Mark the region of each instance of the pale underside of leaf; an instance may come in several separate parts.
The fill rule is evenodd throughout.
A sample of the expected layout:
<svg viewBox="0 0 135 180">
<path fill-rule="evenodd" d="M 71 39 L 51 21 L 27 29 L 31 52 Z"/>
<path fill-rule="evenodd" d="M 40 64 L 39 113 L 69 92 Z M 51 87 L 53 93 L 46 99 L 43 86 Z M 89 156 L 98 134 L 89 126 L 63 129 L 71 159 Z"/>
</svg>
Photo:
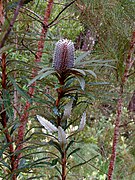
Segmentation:
<svg viewBox="0 0 135 180">
<path fill-rule="evenodd" d="M 84 70 L 73 68 L 72 69 L 73 71 L 77 71 L 76 72 L 81 74 L 85 76 L 86 74 L 84 71 Z"/>
<path fill-rule="evenodd" d="M 97 78 L 96 74 L 91 70 L 85 70 L 85 72 L 87 72 L 96 78 Z"/>
<path fill-rule="evenodd" d="M 62 120 L 65 119 L 69 118 L 71 114 L 73 101 L 72 99 L 70 102 L 65 105 L 64 114 Z"/>
<path fill-rule="evenodd" d="M 58 140 L 60 143 L 62 149 L 65 149 L 66 143 L 67 145 L 66 134 L 62 127 L 59 126 L 58 129 Z"/>
<path fill-rule="evenodd" d="M 84 112 L 81 118 L 81 119 L 78 130 L 79 131 L 83 130 L 86 123 L 86 112 Z"/>
<path fill-rule="evenodd" d="M 84 78 L 80 76 L 76 76 L 76 77 L 80 84 L 81 89 L 84 91 L 85 87 L 85 82 Z"/>
<path fill-rule="evenodd" d="M 44 118 L 38 115 L 37 114 L 37 118 L 39 122 L 40 122 L 42 126 L 44 126 L 45 129 L 52 133 L 53 132 L 59 131 L 58 130 L 56 126 L 55 126 L 50 122 Z"/>
</svg>

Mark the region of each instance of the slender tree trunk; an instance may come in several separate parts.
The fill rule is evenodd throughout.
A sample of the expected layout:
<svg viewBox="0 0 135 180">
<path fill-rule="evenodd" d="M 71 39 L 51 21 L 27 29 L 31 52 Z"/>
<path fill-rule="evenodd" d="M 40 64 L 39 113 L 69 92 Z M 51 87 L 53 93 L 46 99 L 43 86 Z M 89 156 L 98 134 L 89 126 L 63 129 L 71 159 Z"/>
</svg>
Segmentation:
<svg viewBox="0 0 135 180">
<path fill-rule="evenodd" d="M 45 9 L 44 22 L 44 27 L 43 27 L 41 32 L 40 39 L 38 42 L 38 48 L 35 59 L 34 63 L 40 62 L 42 57 L 44 45 L 45 40 L 48 29 L 48 28 L 47 24 L 48 26 L 49 18 L 50 18 L 53 6 L 53 0 L 49 0 L 47 6 L 46 11 Z M 27 121 L 28 123 L 28 118 L 29 112 L 28 112 L 31 105 L 30 102 L 27 101 L 25 106 L 24 109 L 23 115 L 21 117 L 20 122 L 21 124 L 18 129 L 18 135 L 16 143 L 17 146 L 17 150 L 21 150 L 23 147 L 23 140 L 26 127 Z M 34 82 L 30 88 L 29 89 L 29 94 L 32 98 L 34 94 L 34 91 L 36 83 Z M 32 71 L 32 78 L 34 78 L 36 76 L 37 72 L 38 71 L 34 68 Z M 16 162 L 16 168 L 18 167 L 20 156 L 21 158 L 21 154 L 20 153 L 17 157 Z"/>
<path fill-rule="evenodd" d="M 120 89 L 119 98 L 117 104 L 117 111 L 115 124 L 113 140 L 112 153 L 109 166 L 108 173 L 108 180 L 112 180 L 113 179 L 113 175 L 114 169 L 116 158 L 116 153 L 118 141 L 119 135 L 119 128 L 121 119 L 123 103 L 122 101 L 124 100 L 122 98 L 123 94 L 123 90 L 124 86 L 128 79 L 129 72 L 135 61 L 135 57 L 134 59 L 133 55 L 135 51 L 135 30 L 132 35 L 130 46 L 130 47 L 126 63 L 125 70 L 123 75 Z"/>
</svg>

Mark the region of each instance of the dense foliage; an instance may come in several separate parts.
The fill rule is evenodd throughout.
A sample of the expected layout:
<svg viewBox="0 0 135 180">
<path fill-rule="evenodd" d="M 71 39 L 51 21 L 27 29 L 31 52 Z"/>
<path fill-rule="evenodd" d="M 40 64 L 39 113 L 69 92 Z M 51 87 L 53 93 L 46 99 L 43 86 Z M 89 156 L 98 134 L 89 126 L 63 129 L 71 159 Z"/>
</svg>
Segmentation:
<svg viewBox="0 0 135 180">
<path fill-rule="evenodd" d="M 116 156 L 115 166 L 113 174 L 113 179 L 119 180 L 133 180 L 135 176 L 135 138 L 134 134 L 135 126 L 135 62 L 128 70 L 127 66 L 129 57 L 133 63 L 134 58 L 134 51 L 135 36 L 134 27 L 135 2 L 131 0 L 84 0 L 68 1 L 50 0 L 46 1 L 32 0 L 19 1 L 14 0 L 0 1 L 0 29 L 1 33 L 0 38 L 1 47 L 0 51 L 1 65 L 0 104 L 0 179 L 60 179 L 64 180 L 64 172 L 69 180 L 81 179 L 82 180 L 92 179 L 103 180 L 107 178 L 108 171 L 112 150 L 115 123 L 118 115 L 118 100 L 123 99 L 122 110 L 119 127 L 119 132 Z M 69 72 L 66 65 L 62 72 L 56 68 L 54 59 L 58 51 L 55 45 L 61 39 L 68 39 L 74 42 L 75 49 L 74 56 L 74 67 L 69 67 Z M 66 159 L 66 171 L 64 168 L 64 159 Z M 14 15 L 16 16 L 12 25 Z M 55 131 L 50 130 L 47 125 Z M 17 15 L 17 8 L 20 8 Z M 66 157 L 63 156 L 66 151 Z"/>
</svg>

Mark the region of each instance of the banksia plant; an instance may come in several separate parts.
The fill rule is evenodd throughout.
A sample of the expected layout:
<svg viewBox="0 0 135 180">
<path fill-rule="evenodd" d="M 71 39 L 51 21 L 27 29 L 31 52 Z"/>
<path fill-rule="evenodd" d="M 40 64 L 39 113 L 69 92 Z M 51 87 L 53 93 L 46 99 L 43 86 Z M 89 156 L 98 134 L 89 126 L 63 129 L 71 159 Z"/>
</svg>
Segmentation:
<svg viewBox="0 0 135 180">
<path fill-rule="evenodd" d="M 37 115 L 37 119 L 44 128 L 48 133 L 47 135 L 52 138 L 48 143 L 49 145 L 53 145 L 59 153 L 60 155 L 58 159 L 54 159 L 57 170 L 60 164 L 61 169 L 59 171 L 61 175 L 61 180 L 66 180 L 69 170 L 67 169 L 71 169 L 74 167 L 70 167 L 67 162 L 71 154 L 75 154 L 74 153 L 79 150 L 73 149 L 71 147 L 75 141 L 75 135 L 84 129 L 86 122 L 86 112 L 82 113 L 82 117 L 80 113 L 80 124 L 79 122 L 77 130 L 71 130 L 69 125 L 73 124 L 72 115 L 74 111 L 74 108 L 78 106 L 79 97 L 80 98 L 85 96 L 84 89 L 85 91 L 85 78 L 86 72 L 95 77 L 97 76 L 93 71 L 84 69 L 79 69 L 75 67 L 75 50 L 73 42 L 70 40 L 65 39 L 61 39 L 56 43 L 54 51 L 52 67 L 46 67 L 40 70 L 38 74 L 35 78 L 30 81 L 29 86 L 36 80 L 46 78 L 50 75 L 55 76 L 54 85 L 54 90 L 58 93 L 52 96 L 51 95 L 47 96 L 51 102 L 50 105 L 50 111 L 52 111 L 53 116 L 49 118 L 44 113 L 44 117 Z M 85 56 L 90 53 L 87 53 L 77 59 L 78 64 Z M 51 83 L 53 84 L 52 80 Z M 57 166 L 58 162 L 59 165 Z M 56 80 L 57 77 L 57 82 Z M 51 87 L 52 90 L 52 85 Z"/>
<path fill-rule="evenodd" d="M 63 39 L 61 40 L 59 40 L 56 44 L 54 53 L 53 62 L 53 66 L 56 71 L 60 73 L 67 71 L 69 69 L 74 67 L 74 45 L 72 41 L 71 40 Z"/>
</svg>

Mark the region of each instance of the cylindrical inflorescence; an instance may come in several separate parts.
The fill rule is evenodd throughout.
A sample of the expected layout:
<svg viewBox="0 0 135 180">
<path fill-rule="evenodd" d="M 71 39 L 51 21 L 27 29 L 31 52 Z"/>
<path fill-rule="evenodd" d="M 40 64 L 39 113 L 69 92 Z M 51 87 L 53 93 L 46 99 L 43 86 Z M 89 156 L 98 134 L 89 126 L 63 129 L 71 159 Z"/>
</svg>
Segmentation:
<svg viewBox="0 0 135 180">
<path fill-rule="evenodd" d="M 54 52 L 53 62 L 53 66 L 56 71 L 60 73 L 65 72 L 66 70 L 71 68 L 74 67 L 74 52 L 75 50 L 73 42 L 71 40 L 63 39 L 61 40 L 59 40 L 56 44 Z"/>
</svg>

